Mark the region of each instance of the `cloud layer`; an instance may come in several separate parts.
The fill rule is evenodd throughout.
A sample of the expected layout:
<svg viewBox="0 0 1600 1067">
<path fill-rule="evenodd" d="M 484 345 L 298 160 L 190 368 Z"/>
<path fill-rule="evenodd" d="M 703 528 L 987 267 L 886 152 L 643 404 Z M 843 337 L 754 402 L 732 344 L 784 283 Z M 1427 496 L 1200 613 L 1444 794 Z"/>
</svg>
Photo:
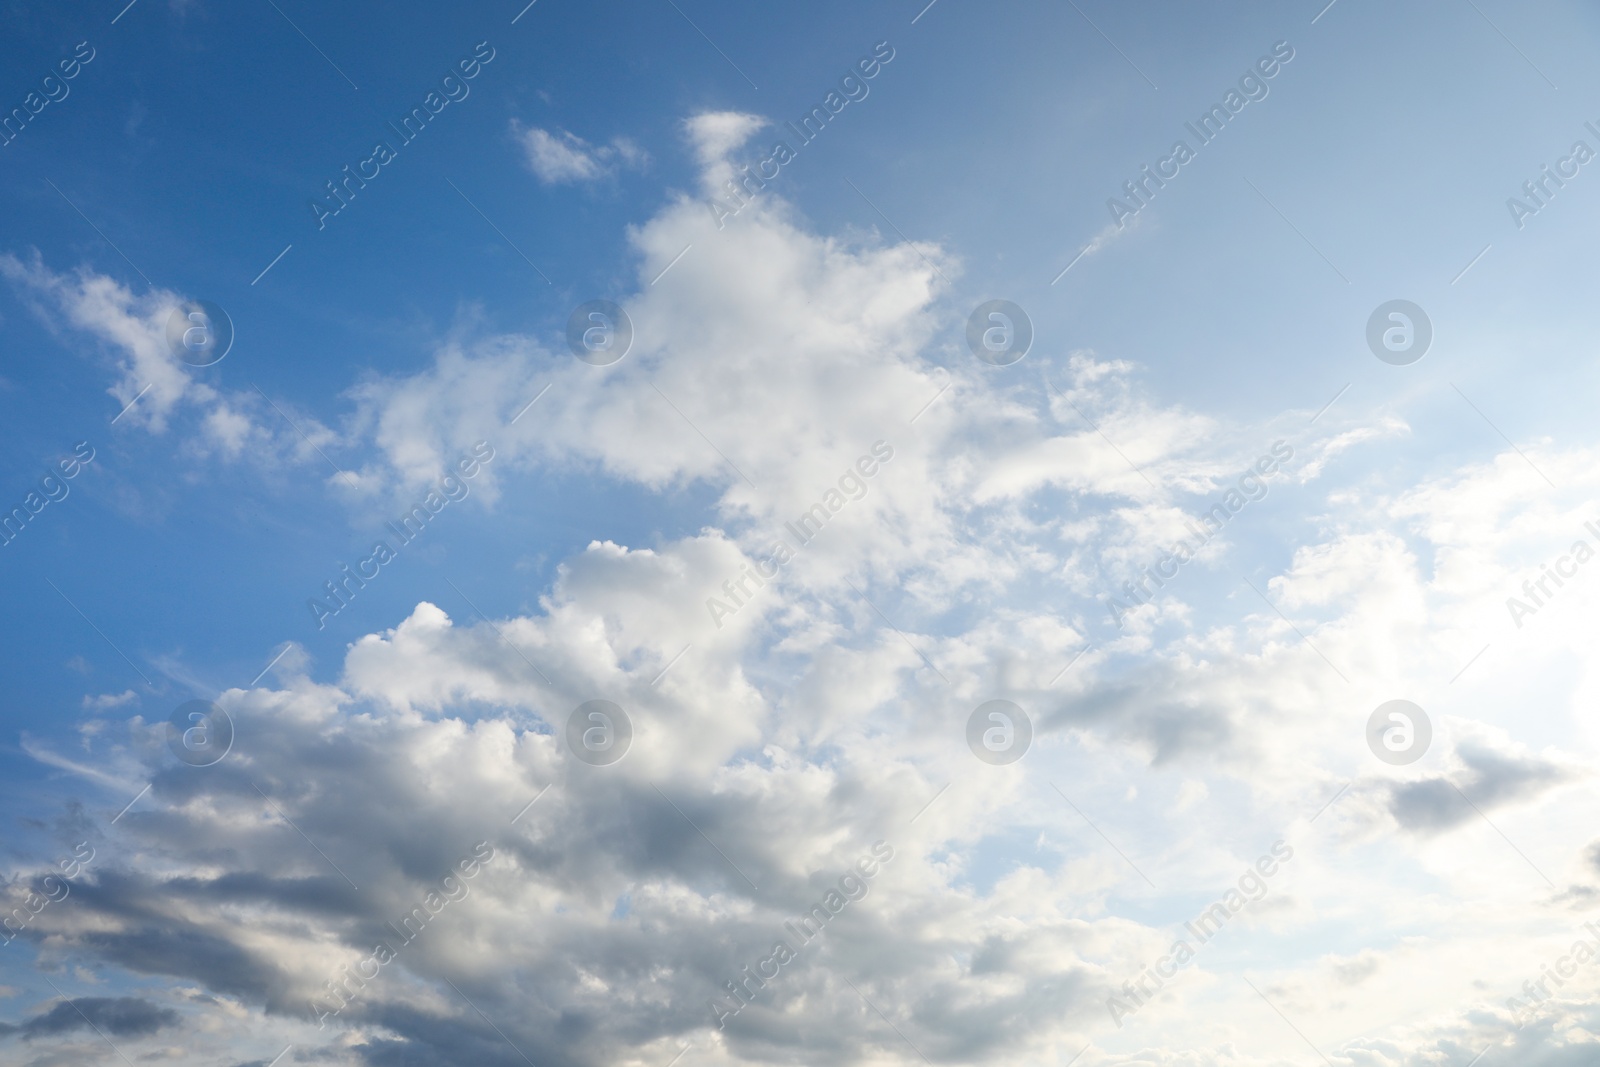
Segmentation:
<svg viewBox="0 0 1600 1067">
<path fill-rule="evenodd" d="M 314 465 L 319 446 L 355 457 L 328 490 L 356 510 L 415 489 L 480 438 L 498 450 L 473 506 L 491 508 L 539 471 L 576 468 L 645 492 L 698 484 L 714 499 L 696 533 L 634 546 L 597 540 L 567 560 L 529 614 L 467 622 L 428 602 L 353 643 L 320 681 L 294 656 L 263 686 L 223 694 L 241 741 L 208 769 L 173 761 L 161 715 L 99 697 L 83 739 L 103 777 L 152 787 L 148 802 L 117 821 L 82 818 L 102 858 L 17 935 L 44 973 L 97 968 L 139 985 L 139 994 L 19 1009 L 4 1041 L 81 1038 L 77 1017 L 148 1050 L 184 1019 L 186 1062 L 294 1045 L 312 1062 L 386 1064 L 807 1063 L 811 1062 L 1273 1065 L 1319 1052 L 1343 1067 L 1459 1063 L 1495 1041 L 1518 1063 L 1586 1063 L 1593 1025 L 1592 974 L 1551 990 L 1522 1028 L 1507 1000 L 1568 949 L 1594 899 L 1592 754 L 1518 741 L 1496 706 L 1523 670 L 1564 664 L 1577 680 L 1522 717 L 1565 736 L 1588 706 L 1593 591 L 1579 581 L 1520 627 L 1503 602 L 1581 529 L 1596 467 L 1590 447 L 1539 456 L 1565 491 L 1538 495 L 1513 454 L 1398 489 L 1373 476 L 1372 450 L 1407 433 L 1401 413 L 1289 412 L 1241 426 L 1156 399 L 1127 360 L 1048 344 L 1003 374 L 965 354 L 946 286 L 961 264 L 937 244 L 823 235 L 771 192 L 723 227 L 695 195 L 679 195 L 633 233 L 635 347 L 623 362 L 597 369 L 532 336 L 472 336 L 444 345 L 426 370 L 351 383 L 337 427 L 194 381 L 157 341 L 174 293 L 137 298 L 98 274 L 53 272 L 36 257 L 0 259 L 5 277 L 95 343 L 122 404 L 150 385 L 121 432 L 179 435 L 194 464 Z M 1185 925 L 1279 839 L 1296 858 L 1122 1026 L 1106 1005 L 1186 934 Z M 1294 455 L 1174 579 L 1116 624 L 1107 610 L 1280 440 Z M 1409 768 L 1378 763 L 1361 732 L 1373 707 L 1403 693 L 1431 710 L 1434 747 Z M 1013 766 L 980 762 L 966 740 L 972 709 L 1003 696 L 1031 715 L 1035 747 Z M 620 763 L 586 764 L 568 739 L 573 710 L 600 698 L 624 708 L 634 734 Z M 530 164 L 543 182 L 592 180 L 618 160 L 568 134 L 527 129 Z M 686 124 L 709 184 L 762 121 L 720 112 Z M 45 875 L 28 869 L 6 891 L 23 909 Z M 791 556 L 762 583 L 746 580 L 783 542 Z M 826 521 L 804 538 L 790 527 L 819 504 Z M 1275 542 L 1293 546 L 1273 564 L 1253 553 Z"/>
</svg>

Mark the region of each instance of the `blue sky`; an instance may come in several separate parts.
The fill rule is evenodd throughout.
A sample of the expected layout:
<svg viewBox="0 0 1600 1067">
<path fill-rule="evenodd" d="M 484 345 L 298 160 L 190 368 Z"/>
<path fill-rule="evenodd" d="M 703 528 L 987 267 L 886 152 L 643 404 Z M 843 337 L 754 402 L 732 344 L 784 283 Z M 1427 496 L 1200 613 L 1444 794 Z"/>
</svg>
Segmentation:
<svg viewBox="0 0 1600 1067">
<path fill-rule="evenodd" d="M 1519 225 L 1507 202 L 1584 142 L 1600 153 L 1594 10 L 1457 0 L 1408 5 L 827 4 L 772 11 L 711 2 L 353 7 L 139 0 L 131 6 L 5 13 L 0 108 L 39 109 L 0 151 L 1 510 L 19 507 L 75 445 L 94 455 L 0 552 L 9 688 L 0 734 L 8 910 L 85 841 L 96 858 L 0 952 L 0 1043 L 17 1062 L 332 1063 L 664 1063 L 685 1060 L 1228 1064 L 1372 1064 L 1581 1062 L 1598 1011 L 1592 974 L 1537 999 L 1519 987 L 1563 954 L 1599 894 L 1591 656 L 1598 601 L 1579 538 L 1596 545 L 1592 237 L 1600 212 L 1591 160 Z M 791 915 L 882 838 L 898 851 L 839 926 L 725 1027 L 705 1005 Z M 320 987 L 482 839 L 497 850 L 465 897 L 331 1022 L 306 1014 Z M 1126 985 L 1280 838 L 1297 854 L 1179 980 L 1125 1019 Z M 331 618 L 307 605 L 478 446 L 494 456 Z M 1293 453 L 1154 597 L 1126 594 L 1280 441 Z M 237 725 L 236 747 L 214 766 L 185 766 L 167 742 L 174 707 L 215 700 Z M 1025 759 L 993 767 L 966 750 L 967 716 L 997 696 L 1021 705 L 1035 728 Z M 1374 707 L 1402 697 L 1427 709 L 1435 738 L 1414 764 L 1382 763 L 1362 734 Z M 967 349 L 967 315 L 992 298 L 1020 305 L 1035 330 L 1025 359 L 993 367 Z M 567 349 L 568 316 L 593 299 L 626 308 L 635 342 L 621 362 L 593 367 Z M 236 338 L 220 363 L 191 367 L 164 340 L 169 313 L 196 300 L 224 308 Z M 1367 347 L 1368 316 L 1396 298 L 1422 307 L 1434 337 L 1421 361 L 1391 366 Z M 626 760 L 591 766 L 568 738 L 574 707 L 615 700 L 635 727 Z M 749 206 L 719 227 L 711 200 L 782 138 L 796 151 Z M 1121 226 L 1106 203 L 1184 138 L 1196 155 Z M 873 53 L 889 56 L 810 144 L 788 131 Z M 1187 129 L 1271 54 L 1278 68 L 1208 145 Z M 736 584 L 819 501 L 830 521 L 760 586 Z M 310 205 L 382 140 L 396 152 L 335 216 Z M 426 129 L 406 144 L 391 126 L 439 89 Z M 1522 590 L 1575 553 L 1567 583 Z M 876 453 L 858 494 L 839 478 Z"/>
</svg>

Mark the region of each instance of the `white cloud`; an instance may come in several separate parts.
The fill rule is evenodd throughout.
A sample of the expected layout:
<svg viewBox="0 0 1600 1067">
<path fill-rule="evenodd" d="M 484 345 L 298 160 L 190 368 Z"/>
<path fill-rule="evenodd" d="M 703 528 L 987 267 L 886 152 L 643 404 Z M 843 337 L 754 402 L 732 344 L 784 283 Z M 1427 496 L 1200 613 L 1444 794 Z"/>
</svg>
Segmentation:
<svg viewBox="0 0 1600 1067">
<path fill-rule="evenodd" d="M 86 710 L 104 711 L 130 703 L 137 699 L 137 695 L 131 688 L 119 694 L 104 694 L 93 696 L 86 695 L 82 701 L 82 707 Z"/>
<path fill-rule="evenodd" d="M 722 111 L 697 113 L 685 121 L 684 128 L 701 171 L 701 187 L 713 195 L 720 193 L 722 185 L 734 173 L 727 157 L 743 145 L 759 130 L 768 126 L 769 122 L 763 117 L 743 112 Z"/>
<path fill-rule="evenodd" d="M 255 390 L 226 392 L 205 383 L 169 348 L 166 338 L 167 318 L 185 302 L 179 294 L 157 289 L 140 296 L 113 279 L 82 268 L 72 274 L 52 272 L 36 251 L 27 262 L 10 253 L 0 253 L 0 272 L 32 306 L 43 323 L 69 344 L 77 337 L 64 326 L 95 339 L 113 359 L 116 381 L 107 391 L 116 401 L 116 426 L 165 435 L 177 423 L 185 430 L 180 447 L 200 457 L 216 456 L 226 461 L 246 461 L 268 470 L 289 464 L 327 463 L 319 451 L 336 447 L 339 435 L 286 399 L 271 401 Z"/>
<path fill-rule="evenodd" d="M 1406 424 L 1304 430 L 1303 415 L 1239 425 L 1155 399 L 1124 360 L 1044 346 L 1007 377 L 977 373 L 943 283 L 960 265 L 937 245 L 817 235 L 777 196 L 764 196 L 721 230 L 704 204 L 682 196 L 633 231 L 635 349 L 614 367 L 591 367 L 526 336 L 460 336 L 423 371 L 356 383 L 338 440 L 364 457 L 354 471 L 369 492 L 407 492 L 476 439 L 495 443 L 479 499 L 517 491 L 525 473 L 562 465 L 652 490 L 700 481 L 717 494 L 701 531 L 630 546 L 597 540 L 565 562 L 529 612 L 481 623 L 428 603 L 349 646 L 331 684 L 312 680 L 297 656 L 278 667 L 279 687 L 224 693 L 240 743 L 206 773 L 171 762 L 160 722 L 94 727 L 95 769 L 29 744 L 36 758 L 111 788 L 152 779 L 150 802 L 125 816 L 72 906 L 46 909 L 29 935 L 46 967 L 87 960 L 165 990 L 199 988 L 235 1013 L 186 1054 L 243 1061 L 229 1033 L 316 1049 L 334 1062 L 511 1062 L 503 1036 L 540 1064 L 667 1063 L 689 1041 L 696 1062 L 786 1064 L 830 1059 L 940 1062 L 1064 1064 L 1092 1040 L 1083 1062 L 1267 1066 L 1307 1052 L 1243 981 L 1249 976 L 1338 1063 L 1416 1067 L 1505 1039 L 1529 1063 L 1572 1063 L 1589 1050 L 1592 986 L 1536 1028 L 1513 1033 L 1500 1006 L 1569 935 L 1597 880 L 1589 851 L 1595 753 L 1526 741 L 1495 716 L 1566 739 L 1592 709 L 1593 584 L 1575 580 L 1537 621 L 1542 661 L 1581 679 L 1535 704 L 1517 667 L 1486 658 L 1454 689 L 1482 619 L 1498 622 L 1525 569 L 1579 534 L 1596 457 L 1583 445 L 1537 457 L 1573 489 L 1548 495 L 1510 455 L 1397 490 L 1349 469 Z M 1281 437 L 1302 460 L 1121 634 L 1108 630 L 1096 598 L 1156 559 L 1193 512 Z M 1182 925 L 1281 837 L 1296 850 L 1260 901 L 1120 1030 L 1105 1003 L 1184 934 Z M 321 1032 L 306 1007 L 480 840 L 495 846 L 495 860 Z M 709 1004 L 879 838 L 896 858 L 722 1030 Z M 705 607 L 880 439 L 895 452 L 789 563 L 718 628 Z M 67 279 L 13 260 L 8 274 L 121 352 L 131 375 L 155 312 L 89 276 Z M 1434 713 L 1436 745 L 1409 769 L 1377 764 L 1362 730 L 1376 704 L 1403 694 Z M 1000 694 L 1029 710 L 1037 735 L 1023 763 L 996 768 L 972 759 L 963 732 L 973 707 Z M 627 758 L 601 769 L 573 760 L 563 737 L 572 709 L 598 696 L 623 704 L 636 730 Z M 197 405 L 205 438 L 226 456 L 253 448 L 256 409 L 176 379 L 151 418 Z M 728 112 L 691 119 L 687 130 L 708 181 L 763 120 Z M 560 138 L 574 176 L 597 156 Z M 546 384 L 550 393 L 513 426 L 510 419 Z"/>
<path fill-rule="evenodd" d="M 595 181 L 615 174 L 618 168 L 641 169 L 648 163 L 648 154 L 634 142 L 626 138 L 616 138 L 608 145 L 596 146 L 565 130 L 548 131 L 538 127 L 528 127 L 513 119 L 511 125 L 512 136 L 522 145 L 527 166 L 545 185 L 576 184 Z"/>
<path fill-rule="evenodd" d="M 183 364 L 164 344 L 167 317 L 183 302 L 177 294 L 157 289 L 140 298 L 109 277 L 81 269 L 71 276 L 50 271 L 36 251 L 27 263 L 10 253 L 0 254 L 0 272 L 22 292 L 32 297 L 40 319 L 59 335 L 64 335 L 59 313 L 66 316 L 66 325 L 94 335 L 120 352 L 119 380 L 110 391 L 121 407 L 129 403 L 145 389 L 149 389 L 124 419 L 163 433 L 175 408 L 184 400 L 204 406 L 216 397 L 214 390 L 187 374 Z"/>
</svg>

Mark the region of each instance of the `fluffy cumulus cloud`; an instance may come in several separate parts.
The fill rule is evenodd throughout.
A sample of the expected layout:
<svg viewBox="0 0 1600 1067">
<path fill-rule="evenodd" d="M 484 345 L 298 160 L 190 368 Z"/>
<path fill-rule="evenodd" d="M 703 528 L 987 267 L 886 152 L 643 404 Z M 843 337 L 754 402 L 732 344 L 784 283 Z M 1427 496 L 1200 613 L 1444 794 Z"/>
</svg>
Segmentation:
<svg viewBox="0 0 1600 1067">
<path fill-rule="evenodd" d="M 722 227 L 702 200 L 683 194 L 629 234 L 638 279 L 629 358 L 599 369 L 524 336 L 467 337 L 445 344 L 426 370 L 354 383 L 337 439 L 361 457 L 350 473 L 368 489 L 417 486 L 472 440 L 495 442 L 483 507 L 538 470 L 575 467 L 646 492 L 697 483 L 712 490 L 702 529 L 645 546 L 596 541 L 566 560 L 527 614 L 473 622 L 426 601 L 319 667 L 290 656 L 266 684 L 222 694 L 240 741 L 215 767 L 175 764 L 161 725 L 100 696 L 83 739 L 103 782 L 152 783 L 148 799 L 115 823 L 75 812 L 62 827 L 96 852 L 62 897 L 51 868 L 28 869 L 4 891 L 30 917 L 13 934 L 46 974 L 87 967 L 128 987 L 112 997 L 12 1007 L 3 1040 L 22 1055 L 86 1049 L 90 1021 L 133 1052 L 180 1062 L 315 1062 L 337 1064 L 1131 1063 L 1215 1067 L 1303 1061 L 1383 1067 L 1465 1063 L 1487 1046 L 1501 1062 L 1572 1065 L 1593 1057 L 1597 885 L 1593 759 L 1522 739 L 1581 730 L 1593 684 L 1572 664 L 1593 639 L 1592 589 L 1577 579 L 1525 619 L 1504 604 L 1581 530 L 1594 452 L 1542 455 L 1567 489 L 1535 496 L 1517 458 L 1498 457 L 1401 489 L 1370 477 L 1372 448 L 1406 433 L 1402 416 L 1296 412 L 1241 426 L 1161 401 L 1116 354 L 1044 349 L 1000 376 L 960 352 L 946 286 L 961 264 L 937 244 L 823 235 L 770 191 Z M 151 341 L 165 298 L 136 299 L 103 279 L 8 258 L 6 276 L 105 345 L 122 395 L 155 381 L 137 425 L 158 431 L 192 408 L 189 432 L 222 462 L 261 427 L 259 409 L 189 381 Z M 1427 706 L 1434 743 L 1414 765 L 1379 763 L 1364 740 L 1371 709 L 1401 694 Z M 968 747 L 968 716 L 995 697 L 1025 708 L 1035 737 L 1022 762 L 985 763 Z M 690 120 L 691 146 L 711 187 L 762 120 L 724 112 Z M 572 136 L 525 130 L 531 164 L 544 180 L 588 180 L 606 159 Z M 574 712 L 595 699 L 623 708 L 632 739 L 619 763 L 582 761 L 584 731 L 621 726 Z M 1527 661 L 1568 672 L 1560 689 L 1515 676 Z M 516 415 L 546 385 L 537 419 Z M 67 771 L 84 764 L 32 747 Z M 1504 703 L 1535 688 L 1538 706 Z"/>
</svg>

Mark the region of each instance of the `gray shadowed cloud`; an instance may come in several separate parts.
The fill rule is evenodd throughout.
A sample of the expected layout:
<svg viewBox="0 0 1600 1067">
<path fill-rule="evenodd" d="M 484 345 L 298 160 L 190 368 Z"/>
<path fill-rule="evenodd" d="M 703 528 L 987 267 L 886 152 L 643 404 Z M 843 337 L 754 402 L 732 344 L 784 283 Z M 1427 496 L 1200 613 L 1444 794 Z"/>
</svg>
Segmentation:
<svg viewBox="0 0 1600 1067">
<path fill-rule="evenodd" d="M 1225 710 L 1192 693 L 1180 693 L 1177 679 L 1157 677 L 1134 684 L 1113 684 L 1064 699 L 1059 706 L 1041 716 L 1038 729 L 1041 733 L 1078 728 L 1104 729 L 1119 739 L 1133 742 L 1149 752 L 1152 765 L 1160 766 L 1194 754 L 1215 754 L 1228 748 L 1235 740 L 1236 730 Z"/>
<path fill-rule="evenodd" d="M 1556 899 L 1575 909 L 1584 910 L 1600 904 L 1600 839 L 1590 841 L 1583 849 L 1580 870 L 1580 880 L 1569 885 Z"/>
<path fill-rule="evenodd" d="M 1389 785 L 1388 809 L 1403 829 L 1426 836 L 1442 833 L 1476 817 L 1473 806 L 1486 813 L 1519 800 L 1531 799 L 1571 779 L 1575 773 L 1568 768 L 1539 756 L 1508 753 L 1475 741 L 1459 743 L 1454 752 L 1466 769 L 1465 775 L 1435 777 Z"/>
<path fill-rule="evenodd" d="M 304 1021 L 323 980 L 395 936 L 388 927 L 479 835 L 495 839 L 496 855 L 465 896 L 373 979 L 329 1027 L 373 1027 L 354 1048 L 371 1064 L 514 1064 L 525 1054 L 541 1067 L 579 1067 L 615 1061 L 643 1045 L 675 1046 L 714 1024 L 711 999 L 728 996 L 723 983 L 757 960 L 876 836 L 895 837 L 883 816 L 903 803 L 876 768 L 843 762 L 827 778 L 777 771 L 757 790 L 734 782 L 716 793 L 688 781 L 651 784 L 628 777 L 643 764 L 623 763 L 619 775 L 565 780 L 552 736 L 480 720 L 485 747 L 452 749 L 471 729 L 458 721 L 368 714 L 358 705 L 326 720 L 305 721 L 286 711 L 250 750 L 249 777 L 362 887 L 354 891 L 234 771 L 157 779 L 152 811 L 130 814 L 118 829 L 168 859 L 166 877 L 132 873 L 108 861 L 73 892 L 74 908 L 47 913 L 40 927 L 62 945 L 140 974 L 170 975 Z M 1023 934 L 980 934 L 968 902 L 946 900 L 927 936 L 906 938 L 893 924 L 907 855 L 813 942 L 722 1035 L 739 1056 L 775 1063 L 846 1062 L 894 1048 L 902 1040 L 843 980 L 854 983 L 938 1062 L 975 1061 L 1024 1048 L 1039 1026 L 1098 1013 L 1068 927 L 1036 927 Z M 981 974 L 948 974 L 948 960 L 985 945 Z M 558 784 L 513 828 L 506 821 L 535 791 L 534 780 Z M 289 770 L 307 764 L 330 771 L 294 784 Z M 708 837 L 761 886 L 750 890 Z M 631 890 L 627 913 L 615 911 L 623 890 Z M 359 774 L 331 774 L 335 759 Z M 459 984 L 473 1008 L 444 983 Z M 287 947 L 264 952 L 263 938 Z"/>
<path fill-rule="evenodd" d="M 136 997 L 88 997 L 62 1001 L 18 1025 L 0 1024 L 0 1034 L 20 1034 L 26 1040 L 94 1028 L 116 1037 L 136 1037 L 154 1033 L 179 1021 L 177 1012 Z"/>
</svg>

